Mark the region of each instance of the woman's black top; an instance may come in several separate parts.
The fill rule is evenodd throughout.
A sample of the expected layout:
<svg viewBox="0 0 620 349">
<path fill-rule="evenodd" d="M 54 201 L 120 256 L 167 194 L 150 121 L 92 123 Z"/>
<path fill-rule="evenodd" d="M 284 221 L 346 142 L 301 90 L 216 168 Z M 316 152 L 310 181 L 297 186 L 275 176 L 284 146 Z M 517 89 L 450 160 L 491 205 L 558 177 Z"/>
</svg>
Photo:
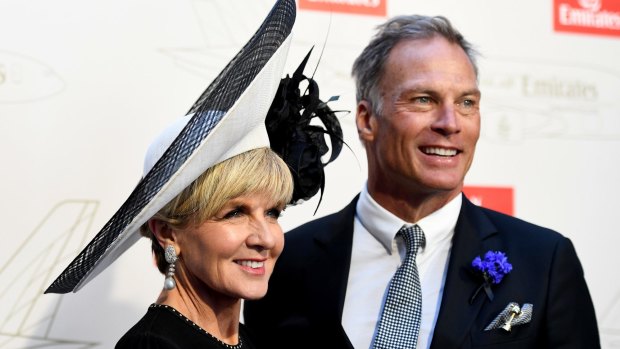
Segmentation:
<svg viewBox="0 0 620 349">
<path fill-rule="evenodd" d="M 194 348 L 217 349 L 255 349 L 254 345 L 249 341 L 247 331 L 243 324 L 240 324 L 239 333 L 239 341 L 237 345 L 230 345 L 221 341 L 200 327 L 170 306 L 157 304 L 152 304 L 143 318 L 130 329 L 118 342 L 114 348 L 119 349 L 177 349 Z"/>
</svg>

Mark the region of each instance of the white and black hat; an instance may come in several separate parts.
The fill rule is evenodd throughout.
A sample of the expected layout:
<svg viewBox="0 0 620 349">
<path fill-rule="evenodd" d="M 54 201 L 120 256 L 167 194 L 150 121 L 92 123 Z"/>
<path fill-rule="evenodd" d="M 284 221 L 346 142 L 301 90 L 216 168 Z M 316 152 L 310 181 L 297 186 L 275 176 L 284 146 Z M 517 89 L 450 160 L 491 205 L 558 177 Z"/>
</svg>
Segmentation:
<svg viewBox="0 0 620 349">
<path fill-rule="evenodd" d="M 296 14 L 295 0 L 278 0 L 254 35 L 218 75 L 190 109 L 186 116 L 175 122 L 176 126 L 152 145 L 148 153 L 143 177 L 124 203 L 94 238 L 47 289 L 44 293 L 61 293 L 76 292 L 113 262 L 140 238 L 139 229 L 142 225 L 210 167 L 238 154 L 255 148 L 268 147 L 270 143 L 265 125 L 265 119 L 282 78 Z"/>
</svg>

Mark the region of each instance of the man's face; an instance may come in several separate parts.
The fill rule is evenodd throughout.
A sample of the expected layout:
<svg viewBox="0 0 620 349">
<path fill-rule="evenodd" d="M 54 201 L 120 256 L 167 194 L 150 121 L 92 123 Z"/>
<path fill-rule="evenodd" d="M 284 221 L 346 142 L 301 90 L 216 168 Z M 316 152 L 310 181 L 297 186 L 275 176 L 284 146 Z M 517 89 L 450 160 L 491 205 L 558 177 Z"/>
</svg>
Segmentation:
<svg viewBox="0 0 620 349">
<path fill-rule="evenodd" d="M 359 132 L 369 154 L 369 182 L 375 189 L 392 192 L 400 190 L 409 194 L 432 194 L 438 192 L 449 193 L 452 198 L 461 191 L 464 177 L 471 165 L 480 130 L 480 117 L 479 110 L 480 94 L 473 66 L 462 48 L 440 37 L 430 39 L 401 41 L 391 50 L 385 66 L 384 73 L 379 83 L 380 97 L 383 103 L 381 115 L 375 115 L 369 110 L 358 107 L 358 119 L 361 110 L 366 110 L 368 133 Z"/>
</svg>

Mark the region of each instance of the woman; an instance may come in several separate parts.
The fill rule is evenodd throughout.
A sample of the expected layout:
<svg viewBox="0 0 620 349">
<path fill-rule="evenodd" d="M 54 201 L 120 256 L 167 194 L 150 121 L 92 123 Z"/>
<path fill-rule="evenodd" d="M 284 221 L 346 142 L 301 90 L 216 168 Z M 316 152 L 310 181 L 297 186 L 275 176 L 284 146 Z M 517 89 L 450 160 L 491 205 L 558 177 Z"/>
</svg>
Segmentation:
<svg viewBox="0 0 620 349">
<path fill-rule="evenodd" d="M 323 157 L 329 149 L 323 135 L 329 133 L 332 147 L 329 162 L 335 159 L 342 146 L 342 132 L 333 111 L 318 99 L 317 83 L 302 74 L 307 57 L 291 78 L 281 79 L 296 9 L 294 0 L 278 0 L 256 33 L 198 99 L 185 117 L 177 119 L 153 144 L 147 153 L 143 177 L 125 202 L 89 244 L 48 288 L 45 293 L 65 293 L 78 291 L 136 242 L 141 234 L 150 238 L 159 270 L 165 274 L 164 289 L 144 317 L 119 340 L 116 348 L 254 348 L 244 328 L 239 322 L 242 299 L 256 299 L 265 295 L 270 274 L 283 247 L 283 234 L 277 220 L 286 204 L 307 200 L 324 188 Z M 308 92 L 300 96 L 299 82 L 308 81 Z M 325 131 L 309 121 L 317 116 L 326 127 Z"/>
<path fill-rule="evenodd" d="M 257 299 L 265 296 L 269 277 L 284 245 L 283 233 L 278 222 L 279 215 L 291 198 L 293 189 L 292 177 L 285 162 L 269 148 L 260 148 L 243 153 L 210 168 L 161 210 L 142 227 L 142 234 L 150 238 L 159 270 L 165 275 L 172 264 L 173 271 L 168 273 L 165 286 L 155 304 L 151 305 L 147 313 L 118 343 L 116 348 L 151 348 L 155 347 L 184 348 L 253 348 L 243 327 L 239 325 L 241 299 Z"/>
</svg>

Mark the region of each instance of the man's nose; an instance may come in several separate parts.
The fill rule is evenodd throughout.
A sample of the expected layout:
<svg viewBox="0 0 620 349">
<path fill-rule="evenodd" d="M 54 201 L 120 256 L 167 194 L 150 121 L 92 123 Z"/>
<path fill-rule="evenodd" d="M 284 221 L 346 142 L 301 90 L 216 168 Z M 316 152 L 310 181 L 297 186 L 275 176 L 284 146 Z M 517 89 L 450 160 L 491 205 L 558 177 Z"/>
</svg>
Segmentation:
<svg viewBox="0 0 620 349">
<path fill-rule="evenodd" d="M 448 135 L 460 132 L 460 125 L 459 116 L 454 105 L 450 104 L 446 104 L 439 108 L 438 113 L 436 118 L 431 126 L 433 130 L 444 135 Z"/>
</svg>

